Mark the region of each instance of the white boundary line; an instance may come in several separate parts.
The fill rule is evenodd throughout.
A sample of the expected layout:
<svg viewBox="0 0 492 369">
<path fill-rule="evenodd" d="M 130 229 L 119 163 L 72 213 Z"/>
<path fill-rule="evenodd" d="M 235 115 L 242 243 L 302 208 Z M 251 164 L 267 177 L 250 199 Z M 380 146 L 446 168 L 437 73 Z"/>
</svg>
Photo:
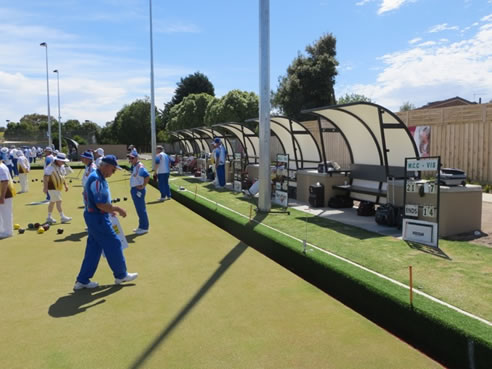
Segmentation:
<svg viewBox="0 0 492 369">
<path fill-rule="evenodd" d="M 410 288 L 408 286 L 398 281 L 370 269 L 352 261 L 321 248 L 313 244 L 306 242 L 307 245 L 314 248 L 319 251 L 338 259 L 363 270 L 377 276 L 403 288 L 408 289 Z M 464 315 L 479 321 L 482 323 L 492 327 L 492 322 L 472 314 L 455 306 L 445 302 L 421 291 L 414 289 L 415 293 L 458 312 Z M 196 196 L 215 204 L 229 211 L 249 220 L 249 217 L 227 207 L 200 194 L 196 194 Z M 279 233 L 303 244 L 304 241 L 275 228 L 252 219 L 250 220 L 267 228 L 275 231 Z M 195 195 L 195 193 L 187 189 L 183 190 Z"/>
</svg>

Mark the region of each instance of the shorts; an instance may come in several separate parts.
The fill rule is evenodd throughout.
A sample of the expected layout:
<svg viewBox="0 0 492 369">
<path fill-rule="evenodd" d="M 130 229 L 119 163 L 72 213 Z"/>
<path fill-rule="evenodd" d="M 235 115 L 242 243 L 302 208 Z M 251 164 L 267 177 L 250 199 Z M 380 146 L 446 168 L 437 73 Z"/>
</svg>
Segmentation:
<svg viewBox="0 0 492 369">
<path fill-rule="evenodd" d="M 50 197 L 50 202 L 53 202 L 62 201 L 61 191 L 57 190 L 48 190 L 48 193 Z"/>
</svg>

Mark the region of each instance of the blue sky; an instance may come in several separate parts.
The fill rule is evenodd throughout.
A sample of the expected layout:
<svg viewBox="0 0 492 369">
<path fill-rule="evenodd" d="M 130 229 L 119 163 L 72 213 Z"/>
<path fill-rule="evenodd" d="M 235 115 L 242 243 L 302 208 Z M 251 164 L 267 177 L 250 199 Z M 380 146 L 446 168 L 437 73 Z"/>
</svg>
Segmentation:
<svg viewBox="0 0 492 369">
<path fill-rule="evenodd" d="M 337 38 L 337 58 L 340 63 L 335 88 L 338 97 L 348 93 L 364 94 L 376 102 L 396 112 L 404 102 L 409 101 L 418 107 L 428 102 L 459 96 L 474 101 L 481 97 L 483 102 L 492 101 L 492 0 L 270 0 L 271 18 L 271 88 L 276 90 L 279 76 L 285 75 L 288 66 L 296 56 L 325 33 L 331 33 Z M 48 42 L 51 115 L 57 117 L 57 89 L 55 69 L 60 70 L 61 121 L 69 119 L 90 120 L 102 125 L 111 120 L 125 104 L 150 95 L 149 38 L 148 0 L 0 0 L 0 125 L 4 126 L 6 120 L 17 121 L 26 113 L 47 113 L 46 88 L 45 48 L 38 46 L 42 42 Z M 160 108 L 172 97 L 179 79 L 197 71 L 204 73 L 212 82 L 219 97 L 234 89 L 259 92 L 258 53 L 258 1 L 210 0 L 153 1 L 155 86 L 156 90 L 156 106 Z"/>
</svg>

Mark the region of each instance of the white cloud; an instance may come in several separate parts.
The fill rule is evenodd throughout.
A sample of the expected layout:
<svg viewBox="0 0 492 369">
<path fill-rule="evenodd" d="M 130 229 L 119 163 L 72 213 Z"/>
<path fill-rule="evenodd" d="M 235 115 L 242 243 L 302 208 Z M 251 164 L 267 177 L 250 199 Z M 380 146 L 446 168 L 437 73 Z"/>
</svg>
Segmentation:
<svg viewBox="0 0 492 369">
<path fill-rule="evenodd" d="M 485 16 L 482 18 L 481 19 L 482 22 L 487 22 L 492 21 L 492 14 L 488 14 L 490 15 Z M 492 0 L 488 1 L 492 3 Z M 474 23 L 475 26 L 478 23 Z"/>
<path fill-rule="evenodd" d="M 404 3 L 409 2 L 409 0 L 383 0 L 378 10 L 378 14 L 382 14 L 389 11 L 395 10 L 401 7 Z"/>
<path fill-rule="evenodd" d="M 459 27 L 455 26 L 448 26 L 447 22 L 442 24 L 436 25 L 432 27 L 428 30 L 429 33 L 433 33 L 440 32 L 448 30 L 459 30 Z"/>
<path fill-rule="evenodd" d="M 415 38 L 409 41 L 409 44 L 414 44 L 419 42 L 423 39 L 419 37 L 418 37 L 416 38 Z"/>
<path fill-rule="evenodd" d="M 422 43 L 421 43 L 417 46 L 421 47 L 425 47 L 432 46 L 436 45 L 436 42 L 434 41 L 427 41 Z"/>
<path fill-rule="evenodd" d="M 366 4 L 367 3 L 374 1 L 375 0 L 362 0 L 358 2 L 357 1 L 356 6 L 362 6 Z"/>
<path fill-rule="evenodd" d="M 456 96 L 473 99 L 473 94 L 477 91 L 487 91 L 489 96 L 482 96 L 487 100 L 491 100 L 492 72 L 492 22 L 481 26 L 473 37 L 457 42 L 424 46 L 418 45 L 408 50 L 391 53 L 383 56 L 381 60 L 385 66 L 384 70 L 378 75 L 376 83 L 361 85 L 347 86 L 346 90 L 352 93 L 358 93 L 370 97 L 373 101 L 396 111 L 404 101 L 409 101 L 417 106 L 421 106 L 428 102 Z"/>
</svg>

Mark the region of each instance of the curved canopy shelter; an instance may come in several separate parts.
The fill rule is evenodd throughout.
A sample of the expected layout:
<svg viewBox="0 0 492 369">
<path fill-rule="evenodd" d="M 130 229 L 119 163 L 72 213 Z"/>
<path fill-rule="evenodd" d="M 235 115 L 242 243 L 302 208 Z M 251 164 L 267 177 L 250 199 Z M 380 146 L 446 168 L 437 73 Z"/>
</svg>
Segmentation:
<svg viewBox="0 0 492 369">
<path fill-rule="evenodd" d="M 298 122 L 283 116 L 274 116 L 270 118 L 270 128 L 272 132 L 278 139 L 285 153 L 289 155 L 289 168 L 295 170 L 316 168 L 322 160 L 321 152 L 311 132 Z M 249 120 L 259 124 L 259 119 L 253 119 Z"/>
<path fill-rule="evenodd" d="M 194 151 L 195 154 L 199 154 L 204 152 L 206 153 L 210 153 L 210 146 L 208 142 L 206 140 L 199 132 L 195 131 L 192 129 L 181 129 L 183 130 L 176 131 L 176 132 L 188 137 L 191 140 Z"/>
<path fill-rule="evenodd" d="M 221 138 L 228 153 L 228 155 L 232 157 L 233 147 L 229 139 L 223 134 L 212 127 L 199 127 L 191 129 L 195 132 L 201 136 L 204 141 L 208 143 L 210 153 L 210 148 L 214 138 Z"/>
<path fill-rule="evenodd" d="M 181 148 L 179 149 L 181 150 L 185 153 L 194 153 L 194 152 L 193 146 L 191 140 L 181 133 L 177 131 L 172 131 L 174 132 L 169 132 L 170 135 L 176 138 Z"/>
<path fill-rule="evenodd" d="M 244 152 L 244 155 L 248 163 L 258 163 L 259 155 L 259 139 L 257 135 L 249 128 L 245 125 L 240 123 L 231 122 L 229 123 L 217 124 L 212 127 L 221 128 L 229 133 L 236 138 L 241 145 Z"/>
<path fill-rule="evenodd" d="M 301 113 L 310 113 L 317 116 L 320 127 L 320 134 L 322 138 L 322 132 L 320 120 L 323 118 L 330 122 L 343 137 L 348 147 L 352 164 L 362 164 L 383 166 L 387 176 L 394 175 L 391 171 L 391 167 L 404 167 L 406 157 L 418 157 L 419 153 L 415 143 L 407 127 L 396 115 L 389 110 L 377 104 L 364 102 L 360 102 L 342 105 L 336 105 L 305 110 Z M 324 156 L 324 143 L 321 137 L 322 151 Z"/>
</svg>

